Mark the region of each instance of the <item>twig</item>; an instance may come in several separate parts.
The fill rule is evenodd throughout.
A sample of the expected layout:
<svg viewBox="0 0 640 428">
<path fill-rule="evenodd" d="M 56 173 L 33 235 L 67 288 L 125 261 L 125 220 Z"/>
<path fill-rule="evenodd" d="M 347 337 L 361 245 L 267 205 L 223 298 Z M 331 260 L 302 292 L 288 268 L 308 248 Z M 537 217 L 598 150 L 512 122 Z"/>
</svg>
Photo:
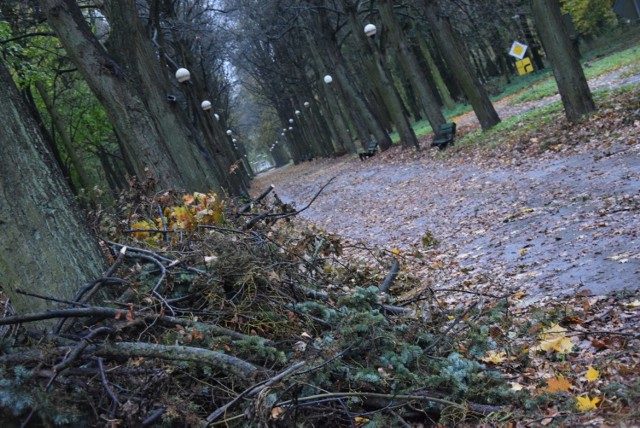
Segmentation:
<svg viewBox="0 0 640 428">
<path fill-rule="evenodd" d="M 128 252 L 132 252 L 145 254 L 153 257 L 161 261 L 167 262 L 169 263 L 168 267 L 179 265 L 183 268 L 189 271 L 195 272 L 202 275 L 207 275 L 206 271 L 188 266 L 182 266 L 183 262 L 179 260 L 175 260 L 161 255 L 157 253 L 143 248 L 135 247 L 111 241 L 105 240 L 106 243 L 113 246 L 121 248 L 127 246 Z M 128 256 L 132 256 L 129 253 Z"/>
<path fill-rule="evenodd" d="M 398 400 L 423 400 L 430 401 L 449 406 L 462 410 L 467 410 L 464 405 L 447 400 L 435 397 L 424 395 L 408 395 L 398 394 L 400 395 L 368 392 L 347 392 L 341 393 L 337 392 L 335 393 L 327 393 L 303 397 L 298 397 L 293 400 L 289 400 L 277 403 L 275 406 L 280 406 L 282 407 L 293 404 L 297 402 L 302 402 L 326 398 L 366 397 L 377 398 L 382 398 Z"/>
<path fill-rule="evenodd" d="M 99 327 L 83 337 L 79 344 L 71 351 L 63 361 L 57 364 L 53 368 L 55 374 L 60 372 L 72 364 L 75 360 L 79 358 L 82 353 L 90 344 L 93 338 L 100 334 L 105 333 L 110 333 L 113 329 L 109 327 Z"/>
<path fill-rule="evenodd" d="M 285 218 L 297 215 L 302 212 L 309 208 L 322 192 L 336 177 L 335 176 L 329 179 L 327 183 L 322 186 L 315 195 L 306 206 L 296 211 L 291 213 L 277 214 L 271 214 L 267 217 L 274 217 L 279 219 L 281 218 Z"/>
<path fill-rule="evenodd" d="M 205 420 L 209 423 L 214 421 L 223 414 L 243 397 L 251 397 L 256 395 L 266 388 L 292 374 L 301 367 L 305 365 L 306 361 L 301 361 L 294 364 L 271 378 L 249 388 L 237 395 L 234 399 L 212 412 Z"/>
<path fill-rule="evenodd" d="M 478 302 L 476 301 L 471 304 L 464 312 L 455 319 L 443 333 L 441 333 L 439 337 L 425 349 L 424 348 L 424 353 L 426 353 L 433 349 L 452 329 L 458 322 L 462 319 L 476 306 Z"/>
<path fill-rule="evenodd" d="M 253 205 L 258 202 L 259 202 L 267 196 L 275 187 L 272 183 L 266 190 L 257 197 L 242 207 L 237 211 L 238 215 L 246 212 L 250 210 Z"/>
<path fill-rule="evenodd" d="M 322 186 L 307 205 L 299 210 L 289 213 L 283 213 L 271 214 L 267 211 L 261 213 L 256 217 L 252 219 L 245 223 L 242 229 L 249 229 L 253 227 L 257 222 L 266 218 L 273 218 L 278 219 L 291 217 L 299 214 L 309 208 L 322 192 L 336 177 L 332 177 L 326 184 Z"/>
<path fill-rule="evenodd" d="M 104 369 L 103 363 L 103 359 L 100 357 L 98 357 L 97 360 L 100 373 L 101 377 L 101 381 L 103 386 L 105 390 L 112 400 L 114 404 L 111 412 L 110 417 L 114 417 L 116 407 L 121 405 L 117 397 L 113 392 L 110 387 L 108 383 Z"/>
<path fill-rule="evenodd" d="M 44 300 L 60 303 L 85 307 L 90 306 L 83 303 L 76 302 L 71 300 L 61 299 L 56 298 L 35 293 L 28 292 L 20 289 L 15 289 L 15 293 Z"/>
</svg>

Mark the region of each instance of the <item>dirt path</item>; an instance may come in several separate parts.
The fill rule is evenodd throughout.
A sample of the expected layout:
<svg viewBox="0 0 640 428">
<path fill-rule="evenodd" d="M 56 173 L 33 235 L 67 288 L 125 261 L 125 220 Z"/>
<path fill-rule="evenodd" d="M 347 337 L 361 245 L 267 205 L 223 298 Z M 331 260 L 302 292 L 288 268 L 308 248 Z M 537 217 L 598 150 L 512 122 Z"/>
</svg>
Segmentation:
<svg viewBox="0 0 640 428">
<path fill-rule="evenodd" d="M 536 157 L 497 161 L 461 153 L 448 157 L 434 156 L 434 152 L 425 150 L 421 155 L 408 156 L 396 147 L 365 162 L 349 157 L 333 160 L 321 160 L 268 172 L 257 178 L 254 188 L 257 192 L 273 182 L 280 197 L 301 207 L 332 177 L 337 177 L 301 218 L 351 240 L 403 250 L 419 245 L 427 232 L 440 241 L 434 259 L 454 260 L 470 285 L 490 281 L 510 290 L 527 290 L 531 296 L 554 295 L 588 289 L 598 294 L 620 289 L 640 287 L 640 143 L 640 119 L 632 125 L 632 138 L 610 139 L 605 150 L 598 140 L 586 141 L 574 150 L 562 153 L 548 151 Z M 459 283 L 461 275 L 442 279 Z M 505 118 L 506 107 L 499 105 Z"/>
</svg>

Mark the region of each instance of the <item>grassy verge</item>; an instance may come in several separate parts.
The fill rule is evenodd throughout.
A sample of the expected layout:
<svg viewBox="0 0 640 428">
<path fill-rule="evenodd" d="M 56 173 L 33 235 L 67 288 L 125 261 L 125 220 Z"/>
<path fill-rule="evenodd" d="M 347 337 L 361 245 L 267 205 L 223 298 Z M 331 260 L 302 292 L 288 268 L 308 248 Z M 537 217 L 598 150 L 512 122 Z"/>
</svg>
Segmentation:
<svg viewBox="0 0 640 428">
<path fill-rule="evenodd" d="M 640 30 L 633 28 L 621 28 L 609 37 L 594 43 L 592 48 L 583 56 L 583 68 L 587 79 L 596 78 L 606 73 L 623 68 L 626 68 L 621 77 L 633 76 L 640 73 L 640 47 L 637 43 L 640 38 Z M 523 76 L 515 76 L 499 95 L 492 97 L 492 102 L 497 102 L 511 96 L 515 96 L 509 101 L 510 105 L 533 101 L 554 95 L 558 92 L 556 82 L 552 77 L 551 71 L 547 69 Z M 443 110 L 445 116 L 448 120 L 473 110 L 469 104 L 458 104 L 452 109 Z M 414 131 L 418 137 L 432 134 L 433 130 L 427 120 L 423 119 L 414 123 Z M 519 119 L 507 119 L 495 129 L 503 129 Z M 391 136 L 393 142 L 398 143 L 400 139 L 395 131 Z M 543 114 L 547 110 L 553 111 L 556 107 L 542 108 Z M 636 44 L 629 47 L 630 42 Z"/>
</svg>

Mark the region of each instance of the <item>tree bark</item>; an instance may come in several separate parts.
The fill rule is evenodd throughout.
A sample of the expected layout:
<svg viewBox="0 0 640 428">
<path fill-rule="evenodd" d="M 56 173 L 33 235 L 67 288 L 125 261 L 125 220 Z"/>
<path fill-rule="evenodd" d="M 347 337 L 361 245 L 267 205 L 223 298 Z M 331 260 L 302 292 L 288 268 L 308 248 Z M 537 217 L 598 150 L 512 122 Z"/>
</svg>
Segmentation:
<svg viewBox="0 0 640 428">
<path fill-rule="evenodd" d="M 537 28 L 544 49 L 551 64 L 561 97 L 567 119 L 572 122 L 576 122 L 583 117 L 592 113 L 596 110 L 589 87 L 579 60 L 579 54 L 575 49 L 563 24 L 560 6 L 557 0 L 531 0 L 531 5 Z"/>
<path fill-rule="evenodd" d="M 447 66 L 454 76 L 471 104 L 483 130 L 487 130 L 499 123 L 500 119 L 491 102 L 488 95 L 477 78 L 470 63 L 462 57 L 463 48 L 447 17 L 441 15 L 439 0 L 423 0 L 426 11 L 426 18 L 439 49 L 446 62 Z"/>
<path fill-rule="evenodd" d="M 377 116 L 373 112 L 371 106 L 365 101 L 365 97 L 357 91 L 353 84 L 353 80 L 350 76 L 345 64 L 345 60 L 339 47 L 330 31 L 331 26 L 325 10 L 321 9 L 317 15 L 318 19 L 315 23 L 315 29 L 319 37 L 313 41 L 307 33 L 307 44 L 312 45 L 315 43 L 320 45 L 326 53 L 328 57 L 328 62 L 333 65 L 332 75 L 339 86 L 345 102 L 350 110 L 357 113 L 366 124 L 369 133 L 373 135 L 382 150 L 386 150 L 392 146 L 392 141 L 384 126 Z M 364 149 L 369 142 L 369 135 L 361 137 L 361 144 Z"/>
<path fill-rule="evenodd" d="M 442 124 L 446 123 L 446 119 L 442 113 L 438 104 L 433 90 L 428 81 L 423 78 L 417 60 L 407 45 L 407 41 L 398 26 L 395 15 L 393 11 L 393 3 L 389 0 L 380 0 L 380 14 L 393 44 L 397 51 L 397 57 L 407 76 L 410 81 L 411 86 L 417 94 L 417 97 L 424 113 L 433 130 L 437 131 Z"/>
<path fill-rule="evenodd" d="M 3 119 L 3 129 L 0 135 L 0 268 L 3 290 L 18 313 L 51 309 L 51 302 L 37 300 L 15 293 L 18 288 L 32 292 L 43 292 L 61 298 L 71 298 L 80 286 L 99 277 L 106 266 L 95 238 L 89 231 L 57 164 L 46 146 L 35 122 L 26 109 L 5 66 L 0 64 L 0 115 Z"/>
<path fill-rule="evenodd" d="M 206 188 L 220 189 L 220 185 L 212 173 L 215 166 L 207 149 L 196 137 L 196 133 L 184 116 L 173 110 L 179 107 L 166 102 L 169 86 L 166 74 L 159 64 L 150 42 L 145 36 L 138 19 L 135 0 L 110 1 L 109 6 L 120 9 L 119 17 L 129 17 L 125 22 L 115 20 L 111 25 L 112 37 L 126 37 L 130 54 L 121 53 L 127 62 L 117 62 L 113 56 L 109 55 L 91 32 L 76 2 L 72 0 L 40 0 L 41 7 L 68 54 L 104 107 L 122 144 L 123 151 L 127 164 L 132 166 L 136 174 L 142 177 L 149 171 L 161 187 L 185 189 L 191 191 Z"/>
<path fill-rule="evenodd" d="M 364 47 L 368 57 L 365 64 L 368 71 L 368 75 L 383 98 L 384 104 L 397 130 L 404 148 L 413 146 L 419 150 L 419 143 L 411 124 L 404 112 L 404 106 L 388 70 L 374 41 L 370 40 L 364 33 L 362 25 L 357 21 L 357 11 L 356 4 L 351 0 L 344 0 L 344 6 L 353 35 L 359 40 L 358 44 Z"/>
</svg>

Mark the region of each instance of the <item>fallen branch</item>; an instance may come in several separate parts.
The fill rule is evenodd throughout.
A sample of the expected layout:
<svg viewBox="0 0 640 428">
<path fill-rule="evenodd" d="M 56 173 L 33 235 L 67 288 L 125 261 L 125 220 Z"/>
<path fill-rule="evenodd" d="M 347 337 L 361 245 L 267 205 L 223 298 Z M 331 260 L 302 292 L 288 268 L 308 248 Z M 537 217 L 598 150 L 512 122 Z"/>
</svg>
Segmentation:
<svg viewBox="0 0 640 428">
<path fill-rule="evenodd" d="M 125 357 L 143 357 L 194 362 L 209 365 L 223 372 L 234 375 L 239 382 L 252 382 L 261 374 L 270 374 L 270 370 L 260 367 L 234 356 L 202 348 L 178 345 L 165 345 L 136 342 L 117 342 L 94 345 L 87 348 L 85 352 L 90 352 L 98 356 Z"/>
<path fill-rule="evenodd" d="M 266 190 L 257 197 L 239 209 L 237 212 L 239 214 L 249 211 L 254 204 L 259 202 L 267 196 L 275 187 L 272 183 Z"/>
<path fill-rule="evenodd" d="M 43 312 L 12 316 L 0 319 L 0 325 L 18 324 L 65 317 L 73 318 L 86 317 L 101 317 L 114 319 L 122 315 L 125 311 L 120 309 L 101 307 L 84 307 L 82 308 L 73 308 L 54 310 Z M 132 314 L 134 318 L 141 318 L 147 323 L 157 322 L 166 326 L 175 327 L 175 325 L 180 325 L 184 327 L 196 327 L 200 332 L 221 336 L 228 336 L 238 340 L 245 340 L 256 337 L 247 335 L 215 325 L 207 324 L 176 317 L 166 316 L 162 316 L 151 313 L 145 313 L 134 311 Z M 271 340 L 263 339 L 265 344 L 272 344 Z"/>
<path fill-rule="evenodd" d="M 400 266 L 400 265 L 397 259 L 394 259 L 392 266 L 389 273 L 382 284 L 380 285 L 379 290 L 380 293 L 384 293 L 388 292 L 389 287 L 393 284 L 394 281 L 397 276 Z"/>
</svg>

